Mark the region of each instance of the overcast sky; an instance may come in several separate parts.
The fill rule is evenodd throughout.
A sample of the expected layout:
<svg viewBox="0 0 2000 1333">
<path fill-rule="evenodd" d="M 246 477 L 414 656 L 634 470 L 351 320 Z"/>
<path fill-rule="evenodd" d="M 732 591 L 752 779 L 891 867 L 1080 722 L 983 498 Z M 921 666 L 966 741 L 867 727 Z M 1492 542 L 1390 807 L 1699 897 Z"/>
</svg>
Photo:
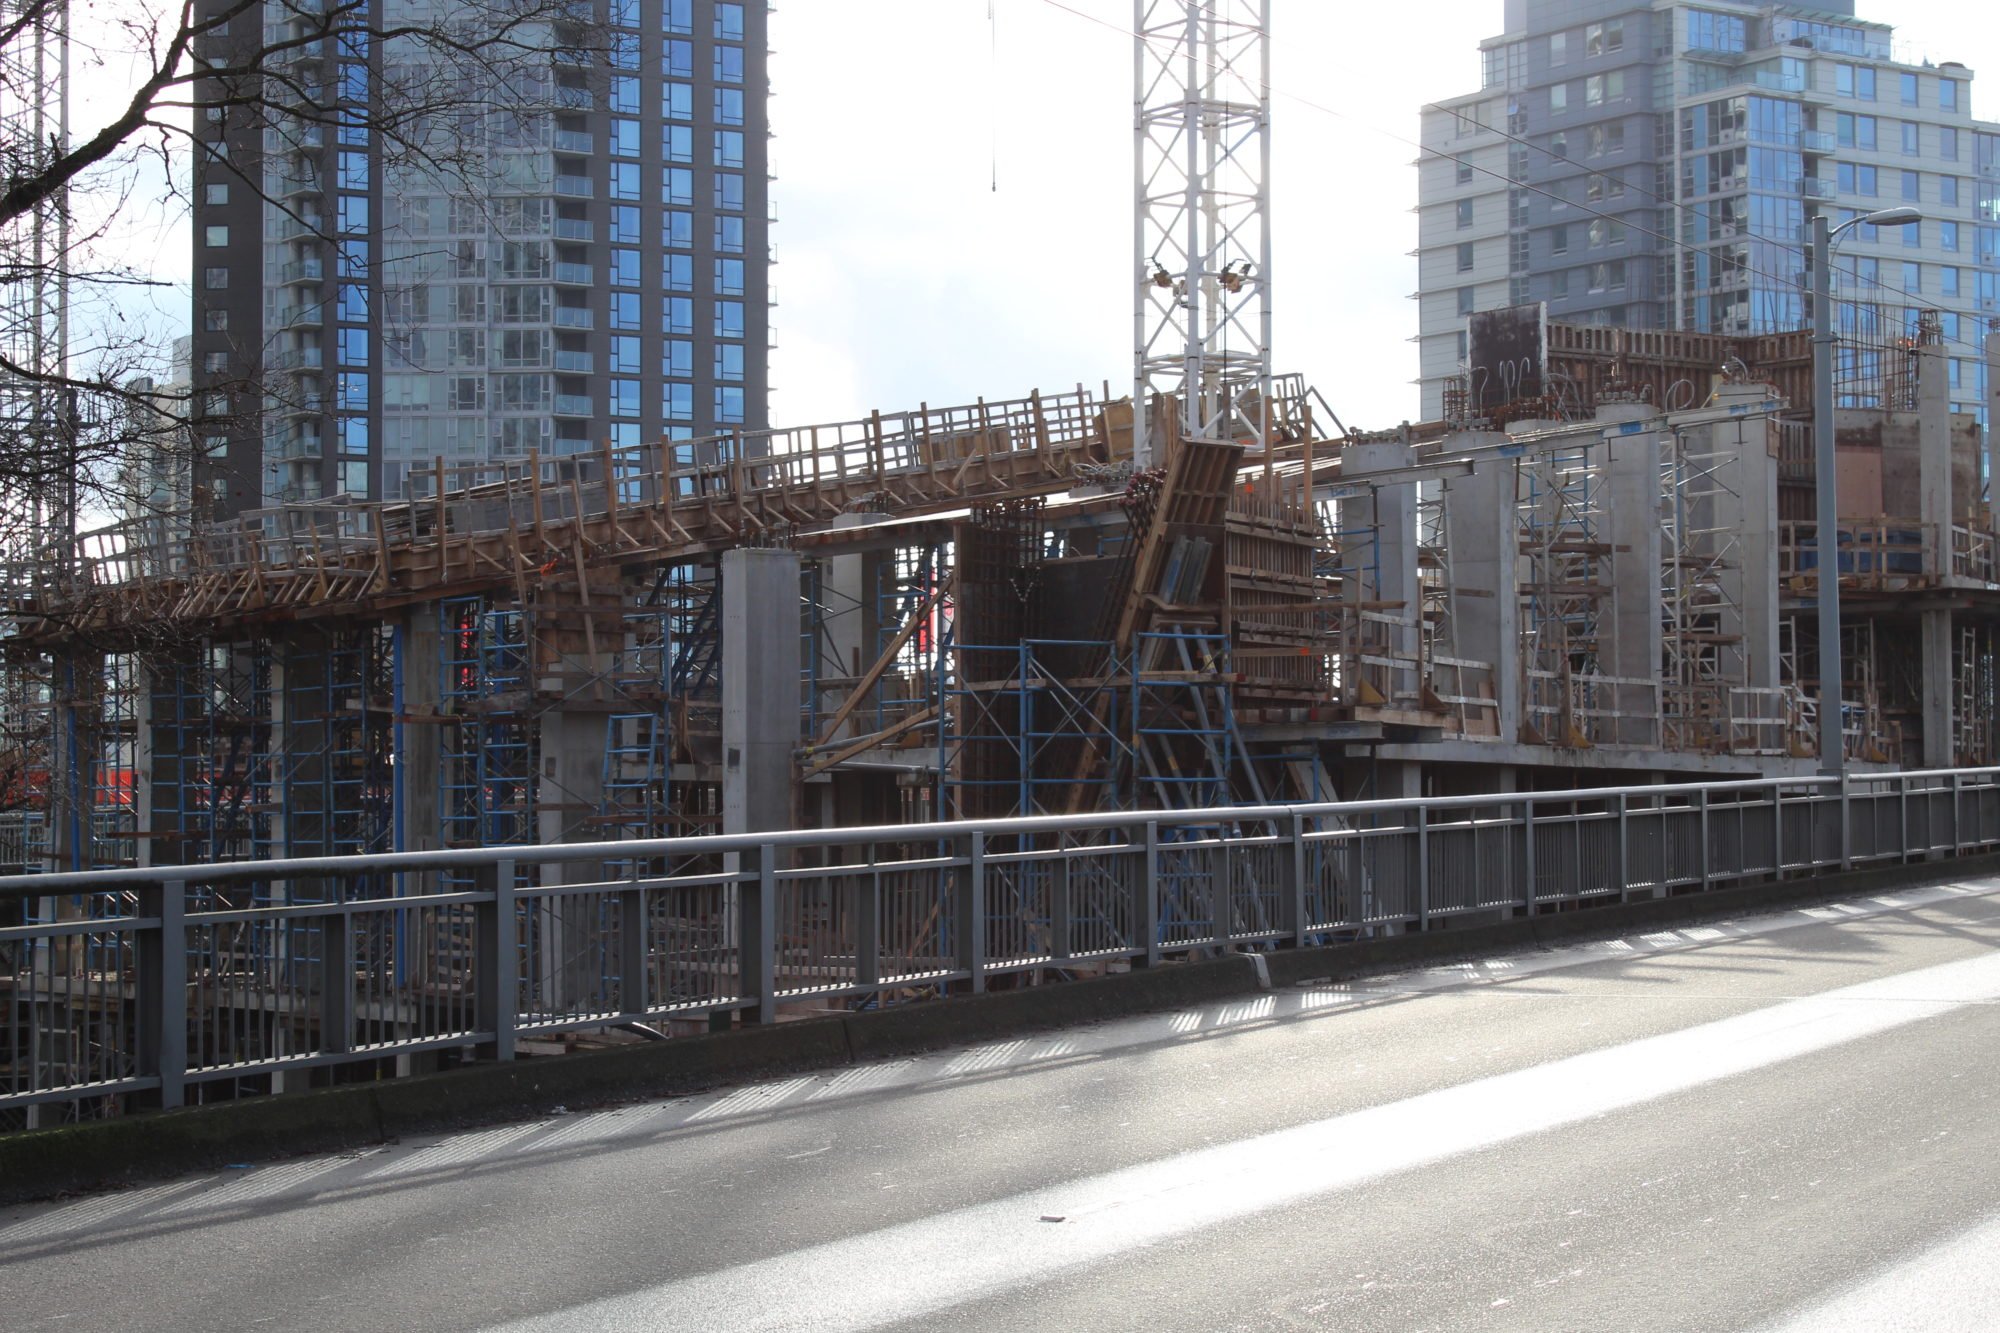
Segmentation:
<svg viewBox="0 0 2000 1333">
<path fill-rule="evenodd" d="M 1093 23 L 1044 0 L 996 0 L 997 60 L 982 0 L 787 0 L 771 18 L 776 234 L 772 423 L 798 424 L 928 404 L 947 405 L 1110 381 L 1116 393 L 1129 389 L 1132 355 L 1132 62 L 1132 0 L 1062 0 L 1109 26 Z M 1420 105 L 1478 88 L 1477 41 L 1501 30 L 1502 0 L 1421 0 L 1386 6 L 1350 0 L 1273 0 L 1275 367 L 1308 375 L 1349 426 L 1387 426 L 1417 414 L 1415 329 L 1415 145 Z M 1860 0 L 1861 17 L 1898 23 L 1898 57 L 1958 60 L 1989 76 L 1974 86 L 1973 113 L 2000 119 L 2000 25 L 1988 0 Z"/>
<path fill-rule="evenodd" d="M 772 424 L 846 420 L 927 403 L 944 406 L 1086 385 L 1129 391 L 1133 345 L 1132 298 L 1132 0 L 1033 0 L 986 0 L 783 0 L 771 20 L 776 234 Z M 1502 0 L 1274 0 L 1275 368 L 1305 373 L 1350 426 L 1385 427 L 1417 414 L 1415 330 L 1415 157 L 1421 104 L 1477 90 L 1477 42 L 1501 28 Z M 1988 0 L 1860 0 L 1862 17 L 1897 21 L 1899 58 L 1961 61 L 1989 76 L 1973 86 L 1974 114 L 2000 119 L 2000 25 Z M 118 308 L 165 344 L 188 328 L 189 229 L 184 209 L 159 203 L 157 189 L 141 190 L 116 223 L 114 249 L 142 259 L 165 285 L 145 297 L 128 291 Z M 75 89 L 78 137 L 123 103 L 132 61 L 79 53 Z M 79 32 L 108 23 L 116 5 L 83 13 Z"/>
</svg>

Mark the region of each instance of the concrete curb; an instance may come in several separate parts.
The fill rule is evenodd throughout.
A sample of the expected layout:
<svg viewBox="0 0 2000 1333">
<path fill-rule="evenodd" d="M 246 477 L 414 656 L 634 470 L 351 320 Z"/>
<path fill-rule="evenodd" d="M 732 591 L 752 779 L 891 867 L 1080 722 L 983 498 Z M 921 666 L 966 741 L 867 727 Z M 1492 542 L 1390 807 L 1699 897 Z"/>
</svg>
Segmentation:
<svg viewBox="0 0 2000 1333">
<path fill-rule="evenodd" d="M 1043 1029 L 1201 1004 L 1314 980 L 1341 980 L 1678 924 L 1755 913 L 1883 889 L 2000 873 L 2000 854 L 1944 862 L 1899 865 L 1806 880 L 1554 913 L 1464 929 L 1443 930 L 1347 944 L 1176 964 L 1090 979 L 539 1060 L 467 1066 L 443 1073 L 105 1120 L 0 1136 L 0 1205 L 245 1162 L 367 1146 L 404 1135 L 542 1115 L 557 1105 L 584 1106 L 690 1093 L 771 1075 L 841 1067 L 858 1062 Z"/>
</svg>

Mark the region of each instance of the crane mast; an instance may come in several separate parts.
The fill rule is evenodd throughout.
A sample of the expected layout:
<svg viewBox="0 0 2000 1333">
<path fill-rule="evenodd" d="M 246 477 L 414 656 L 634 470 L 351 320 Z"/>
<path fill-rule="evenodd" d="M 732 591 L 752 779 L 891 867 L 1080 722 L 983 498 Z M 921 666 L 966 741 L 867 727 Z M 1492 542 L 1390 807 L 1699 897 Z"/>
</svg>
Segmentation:
<svg viewBox="0 0 2000 1333">
<path fill-rule="evenodd" d="M 1269 0 L 1135 0 L 1135 461 L 1146 467 L 1161 436 L 1154 397 L 1176 404 L 1184 436 L 1264 444 L 1268 436 L 1271 326 Z"/>
</svg>

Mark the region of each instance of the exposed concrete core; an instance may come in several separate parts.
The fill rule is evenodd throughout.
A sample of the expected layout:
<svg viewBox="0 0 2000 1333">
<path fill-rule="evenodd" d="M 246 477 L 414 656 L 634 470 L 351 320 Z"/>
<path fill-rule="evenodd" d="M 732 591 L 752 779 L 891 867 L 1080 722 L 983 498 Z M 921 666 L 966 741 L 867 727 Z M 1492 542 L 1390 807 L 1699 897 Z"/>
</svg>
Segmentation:
<svg viewBox="0 0 2000 1333">
<path fill-rule="evenodd" d="M 1342 502 L 1342 528 L 1350 532 L 1373 531 L 1372 551 L 1360 561 L 1361 601 L 1382 603 L 1381 610 L 1369 613 L 1389 653 L 1399 661 L 1415 660 L 1422 596 L 1418 573 L 1417 487 L 1405 483 L 1372 487 Z M 1350 445 L 1342 455 L 1342 476 L 1345 481 L 1365 484 L 1368 474 L 1407 469 L 1414 461 L 1412 446 L 1404 440 Z M 1419 684 L 1413 673 L 1398 672 L 1392 681 L 1392 701 L 1415 699 Z"/>
<path fill-rule="evenodd" d="M 822 562 L 821 641 L 812 649 L 822 655 L 821 676 L 854 680 L 871 666 L 877 651 L 879 612 L 876 601 L 876 574 L 883 556 L 879 551 L 868 550 L 829 557 Z M 837 531 L 883 522 L 890 516 L 876 512 L 837 515 L 831 526 Z M 852 718 L 841 727 L 839 736 L 861 735 L 867 731 Z M 845 701 L 848 689 L 829 690 L 825 701 L 830 706 Z"/>
<path fill-rule="evenodd" d="M 794 551 L 737 548 L 722 555 L 722 655 L 729 666 L 722 678 L 722 799 L 723 833 L 785 830 L 793 825 L 792 784 L 800 727 L 798 702 L 801 662 L 800 558 Z"/>
<path fill-rule="evenodd" d="M 596 812 L 603 800 L 606 747 L 606 726 L 603 714 L 593 711 L 548 710 L 537 719 L 538 748 L 542 769 L 536 824 L 538 842 L 545 844 L 596 840 L 601 834 L 588 823 L 588 816 Z"/>
<path fill-rule="evenodd" d="M 1918 347 L 1918 460 L 1919 512 L 1928 567 L 1946 574 L 1952 569 L 1952 523 L 1955 516 L 1952 489 L 1951 412 L 1944 346 L 1932 344 Z M 1949 767 L 1955 762 L 1952 705 L 1952 620 L 1949 610 L 1929 610 L 1922 617 L 1921 654 L 1923 762 L 1932 767 Z"/>
<path fill-rule="evenodd" d="M 1715 494 L 1712 524 L 1735 551 L 1719 572 L 1725 588 L 1717 627 L 1724 637 L 1735 637 L 1742 684 L 1754 689 L 1774 689 L 1781 685 L 1779 636 L 1780 632 L 1777 443 L 1774 426 L 1764 418 L 1705 426 L 1709 454 L 1730 456 Z M 1713 400 L 1716 406 L 1754 402 L 1766 395 L 1763 385 L 1727 384 L 1718 386 Z"/>
<path fill-rule="evenodd" d="M 1457 595 L 1454 600 L 1454 628 L 1459 656 L 1492 664 L 1499 738 L 1510 741 L 1519 736 L 1523 719 L 1519 657 L 1519 602 L 1514 593 L 1519 559 L 1514 508 L 1517 482 L 1516 462 L 1512 457 L 1489 454 L 1478 459 L 1469 476 L 1449 478 L 1444 484 L 1451 498 L 1453 567 Z M 1505 445 L 1507 436 L 1494 432 L 1469 432 L 1453 436 L 1446 447 L 1469 450 Z"/>
<path fill-rule="evenodd" d="M 1992 480 L 1996 474 L 1996 461 L 2000 461 L 2000 327 L 1989 333 L 1985 340 L 1985 354 L 1988 387 L 1987 406 L 1986 454 L 1984 471 L 1990 493 Z"/>
<path fill-rule="evenodd" d="M 1951 412 L 1945 347 L 1935 344 L 1918 347 L 1918 513 L 1925 530 L 1929 567 L 1943 573 L 1951 568 L 1951 525 L 1958 512 L 1952 491 Z"/>
<path fill-rule="evenodd" d="M 141 776 L 154 774 L 157 756 L 154 729 L 154 699 L 151 690 L 139 690 L 133 704 L 136 732 L 134 740 L 135 788 Z M 136 837 L 134 843 L 134 864 L 141 867 L 157 864 L 154 835 L 157 829 L 157 815 L 152 801 L 138 798 L 135 790 L 132 810 Z"/>
<path fill-rule="evenodd" d="M 1952 724 L 1952 623 L 1950 611 L 1929 609 L 1923 613 L 1921 623 L 1921 646 L 1923 761 L 1927 767 L 1951 767 L 1954 763 L 1954 740 Z"/>
<path fill-rule="evenodd" d="M 439 815 L 437 782 L 430 777 L 437 773 L 440 760 L 440 727 L 409 724 L 397 721 L 395 751 L 403 826 L 398 842 L 404 850 L 426 850 L 438 846 Z M 403 716 L 431 717 L 439 711 L 440 663 L 440 632 L 436 613 L 421 608 L 406 615 L 397 628 L 395 647 L 401 684 L 401 712 Z"/>
<path fill-rule="evenodd" d="M 1606 536 L 1613 549 L 1611 559 L 1613 574 L 1611 651 L 1605 657 L 1605 668 L 1611 676 L 1644 682 L 1658 676 L 1662 660 L 1662 546 L 1661 437 L 1654 431 L 1612 436 L 1609 445 L 1609 488 Z M 1608 425 L 1645 420 L 1658 412 L 1646 403 L 1600 404 L 1595 419 Z M 1629 744 L 1657 744 L 1643 718 L 1621 719 L 1619 740 Z"/>
</svg>

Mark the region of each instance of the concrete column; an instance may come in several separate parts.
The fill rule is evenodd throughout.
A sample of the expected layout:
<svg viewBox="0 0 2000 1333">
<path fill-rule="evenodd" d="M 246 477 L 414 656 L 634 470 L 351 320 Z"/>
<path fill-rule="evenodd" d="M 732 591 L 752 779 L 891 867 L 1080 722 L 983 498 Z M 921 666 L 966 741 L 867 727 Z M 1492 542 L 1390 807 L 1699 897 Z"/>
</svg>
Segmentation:
<svg viewBox="0 0 2000 1333">
<path fill-rule="evenodd" d="M 1491 663 L 1500 739 L 1512 742 L 1520 736 L 1522 713 L 1516 500 L 1517 473 L 1515 457 L 1491 452 L 1477 459 L 1469 476 L 1449 478 L 1444 484 L 1451 543 L 1454 592 L 1452 656 Z M 1445 443 L 1447 451 L 1504 446 L 1507 438 L 1500 433 L 1457 434 Z"/>
<path fill-rule="evenodd" d="M 131 791 L 135 834 L 135 866 L 148 867 L 157 864 L 155 849 L 156 812 L 154 807 L 157 749 L 153 728 L 153 684 L 151 659 L 136 654 L 132 667 L 134 695 L 132 708 L 135 721 L 134 766 Z"/>
<path fill-rule="evenodd" d="M 874 550 L 833 556 L 824 561 L 821 582 L 823 601 L 821 642 L 813 647 L 826 658 L 819 667 L 822 677 L 829 675 L 851 679 L 870 668 L 876 655 L 877 632 L 876 571 L 884 555 Z M 852 528 L 885 519 L 887 515 L 869 513 L 837 515 L 832 526 L 837 530 Z M 820 703 L 823 710 L 838 708 L 849 692 L 848 688 L 830 687 L 823 689 Z M 841 729 L 844 735 L 861 734 L 852 719 Z"/>
<path fill-rule="evenodd" d="M 1988 482 L 1987 495 L 1989 505 L 2000 498 L 1995 492 L 1996 463 L 2000 461 L 2000 327 L 1989 333 L 1985 341 L 1985 359 L 1987 371 L 1987 424 L 1985 436 L 1985 476 Z"/>
<path fill-rule="evenodd" d="M 395 724 L 396 783 L 399 808 L 397 850 L 434 850 L 442 845 L 438 774 L 441 761 L 440 725 L 400 721 L 402 717 L 435 718 L 440 712 L 441 639 L 437 607 L 428 604 L 410 611 L 397 627 L 395 646 L 400 694 L 397 705 L 399 719 Z"/>
<path fill-rule="evenodd" d="M 55 658 L 51 695 L 52 738 L 45 809 L 49 830 L 49 870 L 64 872 L 91 869 L 93 785 L 98 762 L 105 664 L 103 655 L 79 648 Z M 68 900 L 64 900 L 58 914 L 67 917 L 73 914 Z"/>
<path fill-rule="evenodd" d="M 559 707 L 541 713 L 537 721 L 540 770 L 536 787 L 536 842 L 543 844 L 600 840 L 602 832 L 588 820 L 602 808 L 607 725 L 607 714 L 596 710 L 569 711 Z"/>
<path fill-rule="evenodd" d="M 1941 768 L 1954 766 L 1956 761 L 1953 740 L 1953 628 L 1950 610 L 1926 610 L 1921 617 L 1921 672 L 1923 739 L 1923 762 L 1926 767 Z"/>
<path fill-rule="evenodd" d="M 1595 419 L 1609 427 L 1602 539 L 1611 545 L 1612 585 L 1609 652 L 1600 656 L 1605 672 L 1623 678 L 1654 682 L 1660 677 L 1662 656 L 1662 563 L 1663 529 L 1660 436 L 1651 430 L 1620 434 L 1614 428 L 1656 416 L 1656 410 L 1642 402 L 1607 403 L 1598 407 Z M 1657 719 L 1628 716 L 1618 720 L 1617 739 L 1628 745 L 1652 746 L 1660 743 Z M 1641 707 L 1648 697 L 1636 688 L 1618 687 L 1619 708 L 1629 710 Z"/>
<path fill-rule="evenodd" d="M 1379 644 L 1388 656 L 1413 665 L 1394 669 L 1386 690 L 1389 706 L 1415 702 L 1419 684 L 1414 666 L 1418 650 L 1421 592 L 1418 573 L 1417 483 L 1413 480 L 1388 481 L 1378 486 L 1367 486 L 1369 474 L 1409 468 L 1414 450 L 1403 438 L 1348 445 L 1342 453 L 1342 481 L 1368 487 L 1342 503 L 1342 529 L 1348 532 L 1375 531 L 1372 558 L 1364 551 L 1359 573 L 1361 601 L 1392 604 L 1363 614 L 1372 619 L 1373 632 L 1363 633 L 1363 645 Z"/>
<path fill-rule="evenodd" d="M 1919 518 L 1924 527 L 1927 566 L 1941 577 L 1951 574 L 1953 499 L 1951 492 L 1951 415 L 1946 348 L 1932 343 L 1918 348 L 1918 452 Z M 1932 768 L 1953 766 L 1952 616 L 1949 610 L 1930 610 L 1923 613 L 1921 631 L 1921 672 L 1924 763 Z"/>
<path fill-rule="evenodd" d="M 1739 671 L 1725 675 L 1753 688 L 1776 688 L 1780 683 L 1777 512 L 1777 427 L 1770 419 L 1758 418 L 1700 428 L 1710 435 L 1709 453 L 1728 456 L 1714 491 L 1714 513 L 1701 524 L 1718 529 L 1717 540 L 1734 546 L 1734 555 L 1720 570 L 1724 602 L 1719 629 L 1738 638 Z M 1767 394 L 1762 385 L 1719 384 L 1712 405 L 1762 401 Z"/>
<path fill-rule="evenodd" d="M 1955 513 L 1951 488 L 1951 415 L 1946 348 L 1937 343 L 1918 347 L 1918 451 L 1919 519 L 1925 526 L 1926 564 L 1941 577 L 1951 571 L 1951 524 Z"/>
<path fill-rule="evenodd" d="M 738 548 L 722 556 L 721 660 L 723 773 L 722 778 L 723 832 L 730 833 L 788 829 L 793 821 L 794 752 L 800 743 L 800 560 L 794 551 Z"/>
</svg>

